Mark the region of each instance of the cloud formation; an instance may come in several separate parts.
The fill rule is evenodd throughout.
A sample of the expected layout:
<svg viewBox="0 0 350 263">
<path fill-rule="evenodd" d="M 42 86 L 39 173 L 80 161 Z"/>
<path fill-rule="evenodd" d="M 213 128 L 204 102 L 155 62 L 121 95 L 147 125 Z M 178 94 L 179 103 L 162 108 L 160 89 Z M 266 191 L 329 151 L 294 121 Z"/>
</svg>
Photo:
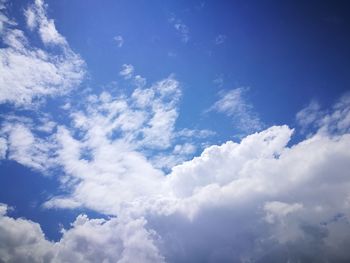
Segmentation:
<svg viewBox="0 0 350 263">
<path fill-rule="evenodd" d="M 294 131 L 286 126 L 276 126 L 248 136 L 239 143 L 229 141 L 221 145 L 207 147 L 200 156 L 172 168 L 171 173 L 166 176 L 154 167 L 146 157 L 140 153 L 137 147 L 153 147 L 145 141 L 132 149 L 120 139 L 113 140 L 112 130 L 117 127 L 123 130 L 127 139 L 138 126 L 124 127 L 117 119 L 126 110 L 124 101 L 114 100 L 105 93 L 91 99 L 89 113 L 72 113 L 77 127 L 86 133 L 80 140 L 74 138 L 66 127 L 60 127 L 56 135 L 59 144 L 58 161 L 68 176 L 79 179 L 79 183 L 73 187 L 71 196 L 53 198 L 45 207 L 68 207 L 84 206 L 108 214 L 114 214 L 126 220 L 125 224 L 136 221 L 142 223 L 142 233 L 153 232 L 156 236 L 153 245 L 142 245 L 142 250 L 150 246 L 155 259 L 172 262 L 199 261 L 238 261 L 268 262 L 271 258 L 282 261 L 321 259 L 332 259 L 336 262 L 350 258 L 346 248 L 350 234 L 348 227 L 350 196 L 349 191 L 350 181 L 348 175 L 350 138 L 344 123 L 349 114 L 350 102 L 344 96 L 335 104 L 333 112 L 327 112 L 323 119 L 332 121 L 323 121 L 324 125 L 315 134 L 293 146 L 287 146 Z M 176 93 L 176 86 L 170 79 L 154 84 L 151 89 L 138 90 L 129 102 L 136 107 L 146 107 L 151 90 L 163 95 Z M 108 225 L 114 228 L 113 219 L 105 221 L 94 221 L 82 216 L 76 220 L 85 222 L 81 225 L 88 227 L 90 242 L 98 242 L 99 231 Z M 173 152 L 192 151 L 190 144 L 173 148 Z M 328 129 L 329 123 L 342 129 L 335 133 Z M 74 223 L 69 233 L 75 233 L 81 224 Z M 89 257 L 86 262 L 92 262 L 95 255 L 84 255 L 80 260 Z M 82 157 L 82 151 L 91 151 L 91 157 Z M 114 251 L 110 256 L 117 259 L 121 255 Z M 64 234 L 60 242 L 65 244 L 68 234 Z M 116 120 L 108 126 L 105 118 Z M 98 105 L 107 113 L 100 115 Z M 19 126 L 15 126 L 14 134 L 18 133 Z M 100 243 L 94 243 L 98 254 L 98 248 Z M 44 239 L 39 243 L 48 244 Z M 97 225 L 96 229 L 89 224 Z"/>
<path fill-rule="evenodd" d="M 106 215 L 106 219 L 92 219 L 80 214 L 68 229 L 63 229 L 61 238 L 56 242 L 47 240 L 39 224 L 24 218 L 13 218 L 7 204 L 0 204 L 0 261 L 9 262 L 263 262 L 346 262 L 350 260 L 349 246 L 350 172 L 350 97 L 346 93 L 327 111 L 314 102 L 297 114 L 297 120 L 303 128 L 312 127 L 310 134 L 299 142 L 291 144 L 294 129 L 285 125 L 268 127 L 263 131 L 261 122 L 244 96 L 246 89 L 241 88 L 219 93 L 220 97 L 209 110 L 225 114 L 237 123 L 237 127 L 251 134 L 237 142 L 228 141 L 220 145 L 207 146 L 200 155 L 191 159 L 198 149 L 199 142 L 214 133 L 207 130 L 176 129 L 175 124 L 179 113 L 178 106 L 182 93 L 180 82 L 172 75 L 148 85 L 140 75 L 134 76 L 133 65 L 124 64 L 120 75 L 134 84 L 135 89 L 127 93 L 116 94 L 106 91 L 96 94 L 88 91 L 80 97 L 80 104 L 64 104 L 60 109 L 70 120 L 65 123 L 47 114 L 32 114 L 32 118 L 16 115 L 1 116 L 0 139 L 0 158 L 12 160 L 32 169 L 49 174 L 52 168 L 59 172 L 60 183 L 66 194 L 61 196 L 51 196 L 42 207 L 48 209 L 85 207 Z M 38 0 L 25 11 L 28 28 L 40 36 L 44 48 L 31 47 L 23 31 L 16 29 L 10 19 L 0 16 L 0 28 L 5 46 L 1 51 L 2 66 L 1 103 L 9 102 L 16 106 L 27 106 L 40 99 L 69 91 L 82 80 L 83 62 L 69 47 L 66 39 L 56 31 L 53 20 L 47 19 L 44 2 Z M 44 47 L 58 47 L 59 54 L 48 53 Z M 173 20 L 174 27 L 186 35 L 179 21 Z M 18 71 L 26 77 L 18 80 Z M 40 66 L 32 75 L 33 69 Z"/>
<path fill-rule="evenodd" d="M 134 72 L 134 67 L 130 64 L 123 64 L 122 66 L 122 70 L 118 73 L 126 79 L 130 79 L 132 76 Z"/>
<path fill-rule="evenodd" d="M 187 43 L 190 39 L 190 32 L 189 27 L 185 24 L 179 19 L 174 16 L 172 16 L 169 20 L 169 21 L 173 26 L 175 30 L 176 30 L 180 37 L 182 42 L 185 43 Z"/>
<path fill-rule="evenodd" d="M 121 48 L 123 46 L 124 42 L 124 38 L 120 35 L 119 35 L 117 36 L 116 36 L 113 38 L 119 48 Z"/>
<path fill-rule="evenodd" d="M 235 127 L 245 132 L 253 132 L 262 129 L 263 125 L 256 112 L 254 112 L 253 107 L 245 98 L 245 93 L 247 92 L 247 88 L 237 88 L 232 90 L 226 91 L 222 91 L 219 93 L 220 99 L 213 104 L 207 111 L 208 112 L 214 111 L 225 114 L 233 120 Z"/>
<path fill-rule="evenodd" d="M 56 243 L 46 240 L 39 224 L 33 222 L 22 218 L 15 219 L 7 215 L 7 211 L 8 207 L 4 204 L 0 204 L 0 260 L 3 262 L 75 262 L 117 262 L 121 263 L 132 262 L 164 262 L 164 258 L 160 255 L 155 243 L 156 235 L 152 232 L 145 229 L 145 220 L 141 219 L 133 220 L 127 220 L 112 218 L 107 220 L 101 219 L 90 219 L 85 215 L 78 216 L 71 226 L 69 230 L 62 230 L 63 237 Z"/>
<path fill-rule="evenodd" d="M 59 34 L 56 29 L 53 20 L 47 18 L 45 8 L 45 6 L 42 1 L 38 0 L 25 11 L 28 28 L 39 35 L 44 45 L 57 46 L 58 52 L 49 51 L 33 46 L 27 38 L 22 30 L 16 28 L 15 22 L 9 24 L 9 20 L 2 11 L 1 40 L 4 46 L 0 50 L 0 103 L 10 103 L 20 106 L 31 106 L 32 102 L 43 99 L 47 96 L 53 96 L 65 94 L 79 85 L 83 78 L 85 73 L 84 61 L 75 53 L 70 48 L 64 37 Z"/>
<path fill-rule="evenodd" d="M 226 36 L 226 35 L 219 34 L 215 39 L 214 42 L 216 45 L 220 45 L 224 43 L 225 42 L 227 37 Z"/>
<path fill-rule="evenodd" d="M 174 167 L 171 173 L 164 176 L 151 166 L 146 159 L 124 153 L 137 162 L 127 164 L 118 154 L 120 147 L 109 155 L 107 145 L 98 148 L 103 152 L 104 160 L 95 153 L 90 161 L 79 159 L 74 155 L 81 155 L 75 148 L 82 143 L 72 139 L 66 131 L 60 130 L 57 137 L 68 136 L 67 146 L 62 145 L 60 162 L 66 166 L 66 173 L 79 177 L 84 183 L 77 186 L 73 193 L 76 202 L 105 213 L 117 212 L 122 223 L 115 224 L 116 219 L 88 219 L 84 216 L 80 216 L 56 246 L 63 250 L 68 246 L 67 251 L 57 253 L 62 257 L 70 252 L 77 260 L 90 262 L 107 257 L 111 260 L 122 258 L 116 244 L 105 235 L 99 233 L 116 233 L 117 237 L 131 238 L 130 234 L 125 234 L 118 226 L 138 225 L 142 234 L 138 235 L 135 241 L 139 244 L 139 238 L 147 243 L 137 247 L 142 251 L 135 255 L 152 255 L 151 260 L 173 262 L 200 261 L 269 262 L 273 259 L 279 261 L 306 261 L 328 259 L 334 262 L 341 262 L 350 258 L 347 248 L 350 235 L 348 224 L 350 197 L 349 191 L 350 181 L 348 176 L 350 137 L 348 133 L 338 134 L 319 132 L 295 145 L 287 146 L 294 131 L 286 126 L 276 126 L 248 136 L 239 143 L 229 141 L 221 145 L 208 147 L 200 156 Z M 142 185 L 142 198 L 123 196 L 116 202 L 114 193 L 126 190 L 130 193 L 138 193 L 137 185 Z M 120 166 L 132 168 L 142 166 L 142 170 L 118 175 L 116 173 Z M 92 245 L 95 249 L 91 253 L 80 255 L 81 244 Z M 346 108 L 335 107 L 342 112 L 347 112 L 350 104 L 336 103 Z M 99 251 L 105 242 L 115 249 Z M 43 238 L 39 238 L 41 246 L 52 247 Z M 3 214 L 7 221 L 16 222 L 15 220 Z M 333 125 L 337 121 L 342 124 L 343 119 L 333 119 Z M 109 164 L 110 156 L 116 156 L 114 161 Z M 107 174 L 108 165 L 115 165 Z M 122 201 L 123 205 L 116 209 L 117 203 Z M 45 248 L 45 255 L 53 250 Z M 147 192 L 147 186 L 151 186 L 152 192 Z M 79 232 L 79 243 L 75 238 Z M 148 168 L 140 165 L 141 160 Z M 100 138 L 95 142 L 101 144 Z M 0 235 L 5 235 L 3 229 Z M 25 230 L 30 233 L 35 230 Z"/>
</svg>

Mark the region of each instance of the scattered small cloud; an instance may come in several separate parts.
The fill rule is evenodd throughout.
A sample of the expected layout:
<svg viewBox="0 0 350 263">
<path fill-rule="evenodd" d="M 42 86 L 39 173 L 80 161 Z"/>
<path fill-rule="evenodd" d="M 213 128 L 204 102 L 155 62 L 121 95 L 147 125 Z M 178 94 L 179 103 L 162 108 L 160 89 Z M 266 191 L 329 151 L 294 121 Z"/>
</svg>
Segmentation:
<svg viewBox="0 0 350 263">
<path fill-rule="evenodd" d="M 259 130 L 263 127 L 263 125 L 257 114 L 253 109 L 253 105 L 246 101 L 245 94 L 248 89 L 246 88 L 238 88 L 228 91 L 223 91 L 219 92 L 220 99 L 213 104 L 206 112 L 210 112 L 213 111 L 226 114 L 227 116 L 231 118 L 237 128 L 243 131 L 247 132 L 251 132 Z"/>
<path fill-rule="evenodd" d="M 122 66 L 122 70 L 118 73 L 126 79 L 130 79 L 132 76 L 134 71 L 134 67 L 130 64 L 123 64 Z"/>
<path fill-rule="evenodd" d="M 124 38 L 120 35 L 119 35 L 117 36 L 116 36 L 113 38 L 119 48 L 121 48 L 123 46 L 124 42 Z"/>
<path fill-rule="evenodd" d="M 173 26 L 178 33 L 183 43 L 187 43 L 190 39 L 190 32 L 189 27 L 185 24 L 179 19 L 178 19 L 174 16 L 172 16 L 169 20 L 169 21 Z"/>
<path fill-rule="evenodd" d="M 339 100 L 332 108 L 327 110 L 322 108 L 318 102 L 314 100 L 311 101 L 308 106 L 301 110 L 296 114 L 296 120 L 301 129 L 302 132 L 308 131 L 312 133 L 315 131 L 322 134 L 342 134 L 346 132 L 350 132 L 350 109 L 348 106 L 350 103 L 350 93 L 345 93 Z M 341 118 L 341 121 L 338 119 Z"/>
<path fill-rule="evenodd" d="M 217 36 L 216 37 L 214 41 L 216 45 L 218 45 L 222 44 L 226 41 L 227 37 L 228 36 L 224 35 L 221 34 Z"/>
<path fill-rule="evenodd" d="M 44 44 L 57 47 L 57 52 L 53 52 L 38 48 L 30 42 L 23 31 L 15 27 L 15 24 L 1 23 L 2 30 L 1 39 L 4 45 L 1 47 L 0 60 L 7 63 L 0 63 L 0 70 L 1 74 L 0 83 L 0 103 L 9 103 L 24 107 L 33 107 L 33 102 L 41 102 L 45 97 L 62 95 L 66 94 L 79 85 L 82 81 L 85 75 L 85 63 L 78 54 L 74 53 L 69 46 L 64 37 L 59 34 L 52 19 L 47 18 L 45 6 L 42 1 L 35 1 L 25 12 L 29 29 L 38 35 Z M 7 21 L 5 14 L 1 12 L 1 16 Z"/>
<path fill-rule="evenodd" d="M 223 86 L 224 82 L 224 78 L 222 74 L 219 74 L 213 81 L 213 82 L 217 87 L 221 88 Z"/>
<path fill-rule="evenodd" d="M 141 88 L 145 86 L 146 84 L 146 79 L 139 75 L 136 75 L 134 78 L 134 83 L 135 83 L 137 87 L 141 87 Z"/>
</svg>

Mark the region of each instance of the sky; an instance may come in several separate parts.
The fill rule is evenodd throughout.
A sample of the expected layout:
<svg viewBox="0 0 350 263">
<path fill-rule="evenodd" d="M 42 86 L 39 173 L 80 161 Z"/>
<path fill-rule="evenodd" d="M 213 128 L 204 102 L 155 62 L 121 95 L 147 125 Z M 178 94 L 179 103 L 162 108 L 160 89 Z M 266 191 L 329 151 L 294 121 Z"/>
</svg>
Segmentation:
<svg viewBox="0 0 350 263">
<path fill-rule="evenodd" d="M 156 0 L 152 1 L 14 0 L 0 0 L 0 262 L 238 262 L 242 263 L 301 262 L 350 262 L 350 225 L 350 4 L 346 1 L 184 1 Z"/>
</svg>

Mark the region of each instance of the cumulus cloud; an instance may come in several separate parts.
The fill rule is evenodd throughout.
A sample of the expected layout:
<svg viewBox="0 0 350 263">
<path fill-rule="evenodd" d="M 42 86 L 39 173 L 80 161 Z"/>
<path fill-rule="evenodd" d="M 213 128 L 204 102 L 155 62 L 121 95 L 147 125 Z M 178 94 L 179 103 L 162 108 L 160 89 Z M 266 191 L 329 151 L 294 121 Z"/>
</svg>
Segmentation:
<svg viewBox="0 0 350 263">
<path fill-rule="evenodd" d="M 260 130 L 263 126 L 262 122 L 254 111 L 252 106 L 245 98 L 246 88 L 238 88 L 228 91 L 222 91 L 219 93 L 220 99 L 213 104 L 207 111 L 208 112 L 214 111 L 225 114 L 233 120 L 237 128 L 241 129 L 242 131 L 249 132 Z"/>
<path fill-rule="evenodd" d="M 123 219 L 111 218 L 107 220 L 103 219 L 90 219 L 85 215 L 79 215 L 72 224 L 70 229 L 62 231 L 63 237 L 57 242 L 51 242 L 46 239 L 40 227 L 40 225 L 32 221 L 21 218 L 15 219 L 7 215 L 7 206 L 4 204 L 0 204 L 0 261 L 5 262 L 98 262 L 164 262 L 164 258 L 160 254 L 155 244 L 157 237 L 155 233 L 145 228 L 145 220 L 141 218 L 139 219 Z"/>
<path fill-rule="evenodd" d="M 58 161 L 70 178 L 79 180 L 71 189 L 71 195 L 54 198 L 47 202 L 47 207 L 69 207 L 84 206 L 108 214 L 118 215 L 118 219 L 88 219 L 81 215 L 50 253 L 61 259 L 66 255 L 79 261 L 109 260 L 121 258 L 125 253 L 120 254 L 119 241 L 114 244 L 107 233 L 113 233 L 113 237 L 131 238 L 132 234 L 118 230 L 120 224 L 127 228 L 128 224 L 140 225 L 138 237 L 147 241 L 148 246 L 142 243 L 138 248 L 151 248 L 149 252 L 129 253 L 147 258 L 150 253 L 153 261 L 182 262 L 217 261 L 249 262 L 294 261 L 307 262 L 314 260 L 320 261 L 325 259 L 335 262 L 347 261 L 350 257 L 346 246 L 350 241 L 350 231 L 348 227 L 350 200 L 348 172 L 350 168 L 350 138 L 343 118 L 350 107 L 345 96 L 324 117 L 323 125 L 311 136 L 292 146 L 288 145 L 294 131 L 286 126 L 274 126 L 258 133 L 251 134 L 238 142 L 229 141 L 221 145 L 214 145 L 206 148 L 201 155 L 174 167 L 168 175 L 153 167 L 150 161 L 142 153 L 148 144 L 141 143 L 131 148 L 122 137 L 113 137 L 113 128 L 118 127 L 128 134 L 139 126 L 124 126 L 116 120 L 126 111 L 149 106 L 150 97 L 159 96 L 168 107 L 174 103 L 167 100 L 174 97 L 177 87 L 172 85 L 173 80 L 166 79 L 147 89 L 139 90 L 129 100 L 114 98 L 108 93 L 90 97 L 90 108 L 71 114 L 77 129 L 81 130 L 79 139 L 66 127 L 60 126 L 56 135 L 59 144 Z M 190 152 L 194 150 L 189 143 L 173 147 L 172 153 Z M 82 243 L 95 248 L 91 253 L 80 254 Z M 112 245 L 113 249 L 98 250 L 105 242 Z M 65 252 L 66 245 L 75 249 Z M 322 131 L 330 125 L 338 130 L 327 128 L 327 132 Z"/>
<path fill-rule="evenodd" d="M 124 95 L 115 97 L 106 91 L 97 96 L 89 95 L 87 99 L 88 103 L 86 108 L 71 110 L 71 116 L 74 127 L 59 126 L 55 135 L 55 144 L 57 149 L 54 162 L 60 165 L 67 176 L 61 183 L 68 186 L 77 179 L 70 196 L 57 196 L 47 202 L 45 207 L 67 207 L 72 208 L 81 205 L 102 211 L 108 214 L 118 214 L 123 205 L 159 194 L 159 190 L 163 187 L 164 175 L 163 171 L 156 168 L 169 168 L 169 163 L 176 164 L 192 156 L 195 148 L 192 144 L 186 143 L 173 146 L 174 142 L 178 136 L 175 130 L 175 123 L 177 116 L 177 104 L 181 94 L 179 83 L 171 76 L 145 88 L 136 88 L 129 98 Z M 103 208 L 94 202 L 103 196 L 106 197 Z M 76 132 L 80 134 L 79 138 L 75 137 Z M 167 152 L 173 147 L 173 152 Z M 185 140 L 190 139 L 190 134 Z M 169 157 L 176 154 L 176 157 Z M 118 192 L 118 195 L 111 194 Z"/>
<path fill-rule="evenodd" d="M 211 130 L 176 130 L 175 123 L 178 116 L 178 103 L 182 94 L 179 82 L 172 75 L 148 86 L 139 74 L 133 80 L 140 82 L 130 95 L 107 92 L 83 95 L 81 105 L 67 104 L 63 107 L 69 111 L 70 123 L 63 124 L 47 115 L 40 115 L 36 122 L 27 117 L 5 116 L 0 129 L 0 157 L 13 160 L 25 166 L 45 172 L 53 168 L 60 170 L 59 180 L 67 195 L 52 197 L 44 204 L 45 208 L 69 208 L 86 207 L 108 215 L 107 219 L 90 219 L 85 215 L 78 216 L 69 229 L 62 230 L 62 238 L 56 242 L 48 242 L 38 223 L 26 219 L 10 217 L 6 204 L 0 204 L 0 261 L 10 262 L 272 262 L 346 262 L 350 260 L 349 246 L 350 242 L 349 216 L 350 202 L 350 151 L 350 98 L 347 93 L 327 111 L 314 102 L 296 115 L 302 128 L 312 127 L 309 136 L 290 146 L 294 130 L 287 126 L 273 126 L 261 131 L 261 122 L 244 96 L 246 89 L 241 88 L 219 93 L 220 99 L 208 110 L 224 113 L 235 121 L 242 130 L 253 133 L 236 142 L 231 141 L 206 147 L 200 155 L 191 159 L 198 148 L 197 140 L 212 135 Z M 2 102 L 11 102 L 16 105 L 27 105 L 39 97 L 58 94 L 56 89 L 70 90 L 72 82 L 70 76 L 75 74 L 77 83 L 80 78 L 81 63 L 77 68 L 66 66 L 60 71 L 61 63 L 71 65 L 70 56 L 77 57 L 69 48 L 66 39 L 56 31 L 53 20 L 47 19 L 43 2 L 38 0 L 26 10 L 27 27 L 39 34 L 44 46 L 56 45 L 62 53 L 55 55 L 29 45 L 23 31 L 13 28 L 13 24 L 2 18 L 3 41 L 7 46 L 1 50 L 3 62 L 2 81 L 12 84 L 12 93 L 2 89 Z M 132 65 L 124 64 L 121 75 L 130 80 L 134 74 Z M 29 77 L 32 63 L 43 68 L 33 78 Z M 14 80 L 17 70 L 26 76 L 23 80 Z M 174 27 L 181 22 L 173 20 Z"/>
<path fill-rule="evenodd" d="M 50 51 L 33 46 L 27 38 L 22 30 L 15 28 L 15 23 L 6 23 L 2 22 L 2 28 L 1 41 L 4 45 L 0 50 L 0 69 L 1 73 L 0 80 L 0 103 L 12 103 L 18 106 L 30 106 L 33 101 L 42 99 L 46 96 L 52 96 L 65 94 L 78 85 L 82 81 L 84 74 L 84 61 L 75 53 L 70 48 L 64 37 L 59 34 L 56 29 L 53 20 L 47 18 L 44 3 L 38 0 L 25 11 L 28 27 L 39 35 L 42 41 L 46 45 L 57 46 L 60 50 L 56 52 Z M 10 21 L 2 11 L 1 16 L 7 18 L 3 21 Z"/>
<path fill-rule="evenodd" d="M 35 0 L 35 2 L 28 7 L 25 11 L 25 15 L 28 28 L 31 30 L 37 29 L 40 37 L 44 44 L 51 44 L 58 45 L 67 46 L 67 42 L 65 38 L 57 31 L 55 25 L 54 20 L 47 18 L 45 7 L 46 8 L 43 0 Z"/>
</svg>

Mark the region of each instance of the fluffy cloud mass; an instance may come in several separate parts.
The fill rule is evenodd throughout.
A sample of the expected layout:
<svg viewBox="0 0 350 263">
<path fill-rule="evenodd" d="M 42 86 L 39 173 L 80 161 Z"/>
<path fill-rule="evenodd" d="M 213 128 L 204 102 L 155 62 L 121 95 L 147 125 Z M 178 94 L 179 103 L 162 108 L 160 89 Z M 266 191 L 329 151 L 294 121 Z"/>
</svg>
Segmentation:
<svg viewBox="0 0 350 263">
<path fill-rule="evenodd" d="M 154 232 L 148 231 L 144 228 L 145 223 L 145 219 L 127 220 L 113 218 L 108 220 L 98 219 L 90 219 L 85 215 L 78 216 L 69 230 L 62 230 L 63 235 L 60 241 L 55 243 L 47 241 L 39 225 L 31 221 L 19 218 L 15 219 L 7 216 L 7 206 L 0 203 L 0 258 L 2 262 L 117 262 L 121 263 L 130 262 L 164 262 L 163 257 L 159 253 L 154 240 L 157 238 Z"/>
<path fill-rule="evenodd" d="M 325 132 L 324 125 L 312 136 L 292 146 L 287 145 L 294 131 L 286 126 L 275 126 L 248 136 L 239 143 L 229 141 L 221 145 L 207 147 L 201 155 L 174 167 L 169 175 L 153 167 L 151 162 L 138 150 L 153 146 L 142 141 L 132 149 L 120 138 L 113 140 L 107 113 L 103 119 L 95 107 L 88 115 L 73 113 L 77 125 L 87 132 L 80 140 L 72 138 L 67 128 L 59 127 L 56 136 L 59 142 L 57 162 L 63 165 L 67 177 L 80 179 L 73 188 L 71 196 L 53 198 L 45 206 L 68 207 L 85 206 L 101 212 L 120 216 L 121 223 L 115 219 L 87 219 L 85 215 L 78 217 L 71 229 L 64 233 L 59 243 L 54 245 L 45 240 L 38 225 L 23 219 L 14 219 L 2 214 L 12 224 L 23 224 L 36 230 L 42 258 L 50 253 L 56 257 L 64 257 L 71 253 L 79 261 L 93 262 L 97 259 L 119 260 L 125 254 L 116 241 L 99 232 L 107 228 L 109 233 L 115 233 L 126 238 L 135 238 L 140 251 L 136 253 L 145 263 L 149 257 L 155 262 L 218 261 L 253 262 L 288 261 L 292 262 L 328 259 L 332 262 L 341 262 L 350 258 L 346 248 L 350 235 L 348 223 L 350 200 L 349 160 L 350 134 Z M 329 124 L 327 120 L 332 119 L 332 125 L 341 126 L 345 132 L 344 119 L 336 119 L 340 112 L 348 114 L 350 105 L 344 96 L 335 106 L 333 111 L 324 115 L 322 123 Z M 141 232 L 134 237 L 124 234 L 122 228 L 128 229 L 128 224 L 136 224 Z M 105 108 L 113 102 L 103 94 L 93 99 Z M 79 255 L 82 244 L 94 246 L 92 254 Z M 85 159 L 81 157 L 80 149 L 91 148 L 91 156 Z M 140 138 L 131 136 L 134 131 L 130 127 L 124 130 L 126 138 Z M 112 248 L 99 252 L 99 246 Z M 152 89 L 163 87 L 158 82 Z M 149 117 L 142 121 L 150 121 L 153 117 Z M 79 233 L 79 243 L 75 235 Z M 99 127 L 99 121 L 105 124 Z M 119 123 L 116 117 L 113 122 Z M 13 257 L 21 256 L 13 253 Z"/>
<path fill-rule="evenodd" d="M 350 96 L 346 93 L 327 111 L 314 101 L 296 115 L 302 130 L 310 131 L 307 137 L 291 142 L 297 131 L 285 125 L 268 127 L 264 130 L 251 105 L 244 100 L 242 88 L 220 93 L 220 98 L 209 110 L 226 114 L 238 123 L 244 131 L 261 130 L 236 141 L 227 141 L 219 145 L 204 146 L 213 131 L 196 129 L 177 129 L 175 124 L 179 114 L 179 102 L 183 93 L 179 82 L 173 74 L 149 85 L 140 75 L 134 76 L 134 66 L 125 63 L 119 76 L 135 88 L 125 92 L 104 91 L 97 93 L 88 90 L 79 97 L 79 103 L 67 103 L 58 107 L 56 117 L 38 110 L 29 117 L 21 112 L 1 116 L 0 137 L 0 160 L 11 160 L 45 175 L 56 175 L 64 194 L 48 197 L 41 209 L 65 209 L 86 208 L 104 214 L 104 218 L 92 219 L 81 213 L 67 229 L 62 229 L 60 240 L 48 241 L 39 224 L 28 219 L 11 216 L 12 208 L 0 202 L 0 262 L 250 262 L 348 262 L 350 258 L 349 246 L 350 242 L 349 212 L 350 208 Z M 5 16 L 0 16 L 0 30 L 5 46 L 1 51 L 0 103 L 9 103 L 15 107 L 31 106 L 36 100 L 68 92 L 82 81 L 84 63 L 69 47 L 67 40 L 57 32 L 54 21 L 47 17 L 45 4 L 39 0 L 25 10 L 27 28 L 38 34 L 43 44 L 42 48 L 31 46 L 23 31 L 14 28 L 16 24 Z M 176 20 L 171 20 L 175 28 L 184 35 L 189 35 Z M 47 51 L 53 46 L 59 49 L 58 54 Z M 58 116 L 65 116 L 66 122 Z"/>
</svg>

